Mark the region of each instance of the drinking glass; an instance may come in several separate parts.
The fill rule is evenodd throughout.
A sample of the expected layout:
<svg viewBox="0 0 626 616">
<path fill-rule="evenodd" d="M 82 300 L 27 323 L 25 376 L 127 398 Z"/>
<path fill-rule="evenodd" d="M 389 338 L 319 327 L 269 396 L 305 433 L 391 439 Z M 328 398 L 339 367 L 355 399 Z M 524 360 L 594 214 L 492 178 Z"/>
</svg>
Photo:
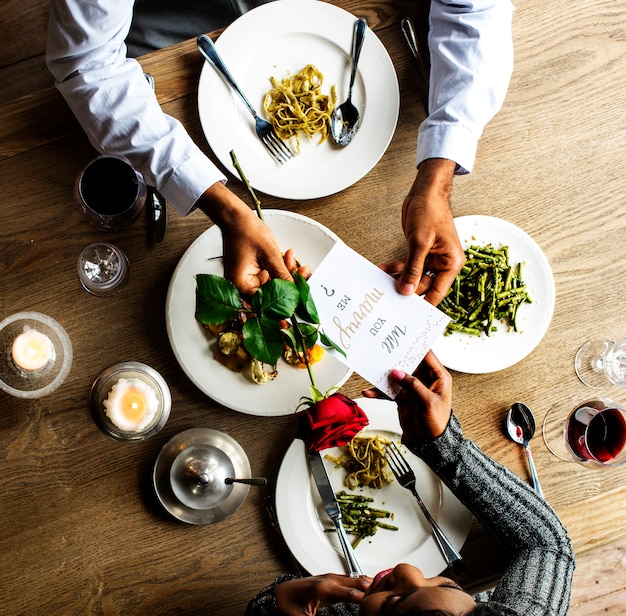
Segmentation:
<svg viewBox="0 0 626 616">
<path fill-rule="evenodd" d="M 581 402 L 564 401 L 555 405 L 547 414 L 542 427 L 544 441 L 551 453 L 562 460 L 573 461 L 590 468 L 599 469 L 626 464 L 626 410 L 609 398 L 597 398 Z"/>
<path fill-rule="evenodd" d="M 120 287 L 126 283 L 129 275 L 129 262 L 124 252 L 112 244 L 105 242 L 98 242 L 85 247 L 79 255 L 77 266 L 77 271 L 79 280 L 84 289 L 96 296 L 107 296 L 119 291 Z"/>
<path fill-rule="evenodd" d="M 589 340 L 579 348 L 575 358 L 575 370 L 580 380 L 589 387 L 596 388 L 613 384 L 622 387 L 626 387 L 626 339 L 615 342 L 607 340 Z"/>
<path fill-rule="evenodd" d="M 129 226 L 136 220 L 143 208 L 146 200 L 147 188 L 143 177 L 126 158 L 112 155 L 102 155 L 89 162 L 77 177 L 74 190 L 76 203 L 89 222 L 102 231 L 119 231 Z"/>
</svg>

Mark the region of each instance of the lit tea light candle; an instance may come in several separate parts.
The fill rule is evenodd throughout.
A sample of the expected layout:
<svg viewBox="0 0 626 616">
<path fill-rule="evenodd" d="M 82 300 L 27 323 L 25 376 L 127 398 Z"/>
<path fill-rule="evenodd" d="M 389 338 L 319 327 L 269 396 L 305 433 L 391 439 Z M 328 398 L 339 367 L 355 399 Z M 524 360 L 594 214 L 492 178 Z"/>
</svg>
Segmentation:
<svg viewBox="0 0 626 616">
<path fill-rule="evenodd" d="M 121 430 L 129 432 L 140 432 L 150 425 L 159 409 L 159 401 L 156 393 L 150 385 L 141 379 L 132 379 L 120 378 L 111 390 L 103 403 L 106 410 L 106 414 L 110 421 Z"/>
<path fill-rule="evenodd" d="M 31 372 L 39 370 L 46 366 L 53 357 L 53 346 L 48 336 L 34 329 L 25 329 L 25 331 L 17 336 L 13 342 L 11 350 L 11 356 L 14 363 L 17 367 L 27 372 Z"/>
</svg>

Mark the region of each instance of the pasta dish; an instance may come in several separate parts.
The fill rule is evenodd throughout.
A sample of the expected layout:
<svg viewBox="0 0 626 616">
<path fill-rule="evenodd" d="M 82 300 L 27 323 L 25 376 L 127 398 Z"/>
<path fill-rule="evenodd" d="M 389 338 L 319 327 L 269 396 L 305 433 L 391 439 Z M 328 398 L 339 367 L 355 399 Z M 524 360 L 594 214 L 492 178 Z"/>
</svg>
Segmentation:
<svg viewBox="0 0 626 616">
<path fill-rule="evenodd" d="M 307 137 L 312 138 L 314 134 L 320 133 L 319 145 L 327 139 L 330 128 L 330 119 L 336 103 L 336 89 L 334 85 L 330 88 L 330 95 L 323 94 L 321 88 L 323 80 L 323 74 L 313 65 L 309 64 L 295 75 L 286 78 L 279 82 L 274 76 L 269 79 L 273 87 L 265 95 L 263 107 L 277 135 L 284 140 L 295 139 L 297 151 L 300 152 L 300 132 L 304 133 Z"/>
<path fill-rule="evenodd" d="M 330 458 L 348 472 L 344 482 L 347 487 L 352 490 L 358 487 L 368 487 L 380 489 L 391 482 L 385 471 L 386 462 L 385 457 L 385 448 L 388 441 L 384 438 L 379 436 L 371 437 L 356 437 L 342 448 L 342 455 L 340 459 Z"/>
</svg>

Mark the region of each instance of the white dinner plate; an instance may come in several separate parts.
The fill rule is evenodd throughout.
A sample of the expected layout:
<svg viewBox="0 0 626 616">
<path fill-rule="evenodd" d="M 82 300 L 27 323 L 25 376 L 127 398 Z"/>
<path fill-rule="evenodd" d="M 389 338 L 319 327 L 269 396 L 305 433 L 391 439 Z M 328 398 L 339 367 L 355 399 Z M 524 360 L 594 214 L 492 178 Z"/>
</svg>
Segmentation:
<svg viewBox="0 0 626 616">
<path fill-rule="evenodd" d="M 525 303 L 520 306 L 517 317 L 520 332 L 509 331 L 504 323 L 497 323 L 498 331 L 489 336 L 483 333 L 479 337 L 456 332 L 438 339 L 431 349 L 448 369 L 466 373 L 480 374 L 494 372 L 510 367 L 525 358 L 541 341 L 551 322 L 555 304 L 555 286 L 550 264 L 538 244 L 525 232 L 510 222 L 490 216 L 473 215 L 455 218 L 456 227 L 464 250 L 471 245 L 492 244 L 496 247 L 509 246 L 509 260 L 512 265 L 522 262 L 522 277 L 527 286 L 532 303 Z"/>
<path fill-rule="evenodd" d="M 287 364 L 279 360 L 277 378 L 261 386 L 242 373 L 236 373 L 217 362 L 214 357 L 216 342 L 195 319 L 195 275 L 201 272 L 223 276 L 222 249 L 222 236 L 218 226 L 214 225 L 198 237 L 184 253 L 173 274 L 166 298 L 166 327 L 171 346 L 180 365 L 192 382 L 209 397 L 231 409 L 253 415 L 276 416 L 293 413 L 298 405 L 301 397 L 310 395 L 308 371 Z M 312 219 L 290 212 L 264 209 L 264 220 L 273 232 L 282 250 L 294 248 L 297 259 L 314 270 L 339 239 L 334 233 Z M 327 352 L 319 363 L 312 365 L 316 382 L 321 391 L 342 385 L 351 375 L 350 369 Z"/>
<path fill-rule="evenodd" d="M 276 510 L 279 526 L 289 548 L 301 565 L 312 575 L 327 573 L 346 573 L 346 564 L 335 532 L 324 532 L 333 526 L 326 515 L 313 479 L 310 473 L 303 441 L 296 438 L 287 450 L 278 473 L 276 488 Z M 431 534 L 430 529 L 412 494 L 395 481 L 379 490 L 366 488 L 356 491 L 375 498 L 374 506 L 392 512 L 395 518 L 390 523 L 399 527 L 398 531 L 379 529 L 373 537 L 362 540 L 355 550 L 355 555 L 365 574 L 370 576 L 403 562 L 419 566 L 427 577 L 435 576 L 446 568 L 446 564 Z M 454 546 L 459 550 L 467 538 L 473 516 L 425 464 L 401 445 L 401 450 L 415 472 L 417 479 L 417 489 L 430 512 Z M 358 403 L 367 415 L 370 423 L 359 435 L 379 435 L 400 443 L 401 433 L 396 406 L 393 402 L 373 399 L 359 399 Z M 341 492 L 346 472 L 328 460 L 324 460 L 335 492 Z M 340 451 L 337 447 L 322 451 L 323 458 L 326 454 L 337 456 Z"/>
<path fill-rule="evenodd" d="M 241 167 L 254 188 L 267 194 L 288 199 L 310 199 L 334 194 L 354 184 L 372 169 L 386 151 L 396 128 L 399 109 L 399 91 L 396 73 L 387 51 L 374 32 L 368 29 L 362 49 L 351 101 L 361 112 L 361 125 L 352 143 L 345 147 L 336 146 L 331 137 L 318 146 L 319 135 L 301 139 L 301 153 L 284 165 L 274 162 L 256 135 L 252 116 L 239 97 L 210 64 L 205 62 L 201 72 L 198 89 L 199 116 L 205 136 L 211 148 L 226 169 L 233 170 L 230 151 L 234 150 Z M 265 94 L 272 87 L 269 79 L 273 76 L 280 80 L 296 73 L 309 64 L 315 65 L 324 75 L 322 91 L 328 94 L 332 85 L 336 85 L 338 104 L 346 100 L 351 66 L 350 54 L 355 16 L 332 4 L 314 0 L 276 0 L 249 11 L 232 23 L 218 38 L 216 46 L 227 67 L 259 115 L 264 116 L 262 105 Z"/>
</svg>

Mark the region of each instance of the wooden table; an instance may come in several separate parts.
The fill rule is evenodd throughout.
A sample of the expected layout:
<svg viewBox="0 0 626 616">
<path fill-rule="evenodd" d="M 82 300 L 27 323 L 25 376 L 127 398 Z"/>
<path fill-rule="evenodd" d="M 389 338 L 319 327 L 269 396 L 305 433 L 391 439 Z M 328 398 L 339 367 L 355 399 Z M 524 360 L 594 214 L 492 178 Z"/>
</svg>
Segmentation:
<svg viewBox="0 0 626 616">
<path fill-rule="evenodd" d="M 27 402 L 0 392 L 0 448 L 2 529 L 0 556 L 0 612 L 8 614 L 239 614 L 257 590 L 291 566 L 285 549 L 268 522 L 263 498 L 272 492 L 277 469 L 294 433 L 294 417 L 262 418 L 233 412 L 212 402 L 187 379 L 173 355 L 165 332 L 164 305 L 169 279 L 184 250 L 208 225 L 202 213 L 179 219 L 171 210 L 165 242 L 149 247 L 144 219 L 111 239 L 129 255 L 131 281 L 118 296 L 104 299 L 87 295 L 76 280 L 75 262 L 82 247 L 104 237 L 84 220 L 72 203 L 72 184 L 78 171 L 94 152 L 55 91 L 43 91 L 0 108 L 0 319 L 22 310 L 41 310 L 63 323 L 71 338 L 76 356 L 66 384 L 46 398 Z M 626 305 L 626 234 L 623 226 L 626 59 L 621 2 L 582 0 L 564 16 L 560 5 L 520 0 L 515 16 L 516 68 L 504 108 L 483 134 L 474 174 L 456 179 L 452 204 L 456 215 L 481 213 L 502 217 L 523 228 L 540 244 L 552 265 L 558 294 L 551 328 L 532 354 L 506 371 L 483 375 L 454 374 L 454 406 L 468 437 L 523 478 L 529 477 L 522 450 L 505 439 L 501 430 L 502 414 L 516 399 L 528 403 L 540 423 L 553 403 L 566 397 L 591 395 L 575 376 L 572 359 L 580 343 L 589 338 L 626 336 L 622 306 Z M 337 2 L 370 22 L 392 55 L 402 91 L 400 123 L 386 155 L 366 177 L 339 195 L 304 203 L 261 196 L 264 206 L 298 211 L 339 232 L 347 243 L 375 263 L 401 255 L 405 246 L 399 219 L 400 205 L 414 178 L 415 135 L 424 113 L 414 64 L 399 29 L 399 17 L 416 11 L 411 1 L 392 9 L 384 2 Z M 271 478 L 268 489 L 252 489 L 242 509 L 216 525 L 192 526 L 177 522 L 164 513 L 151 492 L 151 471 L 159 450 L 170 437 L 190 427 L 208 427 L 227 432 L 243 445 L 255 473 Z M 597 472 L 554 460 L 539 436 L 532 445 L 545 495 L 567 525 L 578 553 L 626 537 L 626 469 Z M 94 425 L 88 406 L 90 385 L 102 370 L 122 360 L 139 360 L 156 368 L 167 380 L 173 396 L 172 416 L 163 431 L 148 441 L 126 444 L 109 439 Z M 179 118 L 202 147 L 209 152 L 197 119 L 196 84 L 202 61 L 192 40 L 141 58 L 142 66 L 156 77 L 158 97 L 165 111 Z M 463 582 L 472 589 L 483 584 L 499 569 L 501 553 L 474 527 L 464 550 L 471 568 Z M 357 397 L 365 381 L 353 376 L 343 391 Z M 608 387 L 604 392 L 626 403 L 624 392 Z M 248 198 L 235 179 L 229 185 L 244 198 Z"/>
</svg>

